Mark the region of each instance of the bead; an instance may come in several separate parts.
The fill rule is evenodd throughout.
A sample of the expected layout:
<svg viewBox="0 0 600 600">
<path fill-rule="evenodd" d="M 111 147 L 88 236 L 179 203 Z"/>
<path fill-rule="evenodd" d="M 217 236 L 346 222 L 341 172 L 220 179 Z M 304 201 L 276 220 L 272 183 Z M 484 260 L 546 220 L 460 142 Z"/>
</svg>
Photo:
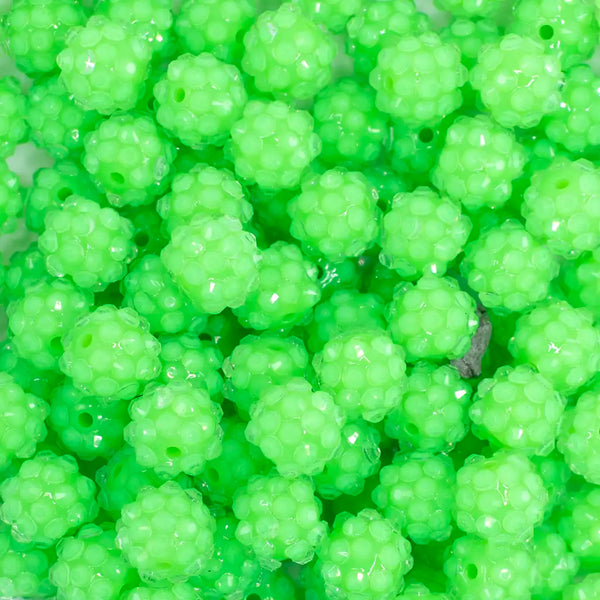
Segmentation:
<svg viewBox="0 0 600 600">
<path fill-rule="evenodd" d="M 441 10 L 447 11 L 451 12 L 453 16 L 472 17 L 484 17 L 493 15 L 501 9 L 502 5 L 502 0 L 489 0 L 482 2 L 479 0 L 435 0 L 435 6 Z"/>
<path fill-rule="evenodd" d="M 570 304 L 576 307 L 584 307 L 591 311 L 597 320 L 600 315 L 600 248 L 591 253 L 584 253 L 577 260 L 565 262 L 562 266 L 560 282 Z"/>
<path fill-rule="evenodd" d="M 581 561 L 591 565 L 597 565 L 600 560 L 600 538 L 598 534 L 600 521 L 599 517 L 600 497 L 600 491 L 596 486 L 584 485 L 577 493 L 572 495 L 563 506 L 564 515 L 559 522 L 559 532 L 571 550 Z"/>
<path fill-rule="evenodd" d="M 448 596 L 444 594 L 429 591 L 429 590 L 424 584 L 411 584 L 404 589 L 403 593 L 396 597 L 396 600 L 448 600 Z"/>
<path fill-rule="evenodd" d="M 152 204 L 150 205 L 144 205 L 140 207 L 126 206 L 119 210 L 120 215 L 132 222 L 134 230 L 133 240 L 138 250 L 137 255 L 138 258 L 148 254 L 152 254 L 159 255 L 161 250 L 167 245 L 168 240 L 161 229 L 162 221 L 156 210 L 156 206 Z"/>
<path fill-rule="evenodd" d="M 345 29 L 347 21 L 358 13 L 362 7 L 360 0 L 293 0 L 293 3 L 298 5 L 307 17 L 312 21 L 327 28 L 334 33 L 342 33 Z"/>
<path fill-rule="evenodd" d="M 469 69 L 473 67 L 476 62 L 480 50 L 484 45 L 489 44 L 496 43 L 499 39 L 501 35 L 498 25 L 490 18 L 477 18 L 473 19 L 462 17 L 457 17 L 439 32 L 440 38 L 447 43 L 451 42 L 458 46 L 461 52 L 463 64 Z M 494 1 L 491 2 L 479 3 L 479 7 L 485 10 L 487 6 L 494 7 Z"/>
<path fill-rule="evenodd" d="M 25 120 L 26 106 L 26 98 L 21 89 L 20 83 L 13 77 L 5 77 L 0 80 L 0 159 L 12 155 L 16 147 L 23 139 L 27 132 L 27 124 Z"/>
<path fill-rule="evenodd" d="M 137 587 L 128 592 L 126 595 L 122 596 L 122 600 L 200 600 L 199 591 L 188 583 L 176 583 L 166 588 L 142 587 Z"/>
<path fill-rule="evenodd" d="M 10 169 L 4 160 L 0 156 L 0 233 L 4 232 L 9 233 L 14 231 L 17 227 L 17 220 L 23 211 L 23 199 L 18 177 Z"/>
<path fill-rule="evenodd" d="M 600 574 L 596 573 L 592 573 L 587 575 L 581 580 L 566 587 L 563 592 L 562 600 L 595 600 L 600 597 Z"/>
</svg>

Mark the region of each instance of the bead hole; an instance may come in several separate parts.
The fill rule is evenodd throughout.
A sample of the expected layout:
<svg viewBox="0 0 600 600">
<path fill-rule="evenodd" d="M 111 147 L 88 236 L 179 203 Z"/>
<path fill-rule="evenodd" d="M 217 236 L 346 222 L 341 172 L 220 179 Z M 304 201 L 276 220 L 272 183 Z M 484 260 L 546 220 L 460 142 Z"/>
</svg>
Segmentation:
<svg viewBox="0 0 600 600">
<path fill-rule="evenodd" d="M 557 181 L 556 186 L 557 189 L 564 189 L 568 187 L 569 185 L 569 181 L 564 179 L 562 180 Z"/>
<path fill-rule="evenodd" d="M 92 426 L 93 422 L 93 418 L 91 414 L 87 412 L 83 412 L 78 415 L 78 421 L 80 426 L 84 428 L 88 428 Z"/>
<path fill-rule="evenodd" d="M 81 341 L 81 345 L 84 349 L 85 348 L 89 347 L 92 343 L 93 338 L 91 334 L 87 334 L 85 335 L 84 335 Z"/>
<path fill-rule="evenodd" d="M 184 101 L 186 94 L 184 89 L 180 88 L 175 91 L 174 98 L 177 103 L 180 103 Z"/>
<path fill-rule="evenodd" d="M 147 232 L 143 231 L 144 232 L 140 232 L 135 235 L 134 240 L 135 244 L 140 247 L 143 247 L 147 245 L 149 241 L 149 235 Z"/>
<path fill-rule="evenodd" d="M 539 31 L 539 35 L 542 40 L 550 40 L 554 35 L 554 30 L 552 26 L 548 25 L 544 25 L 540 27 Z"/>
<path fill-rule="evenodd" d="M 425 144 L 429 143 L 433 140 L 434 136 L 433 130 L 430 128 L 426 127 L 421 130 L 420 131 L 418 135 L 420 141 Z"/>
<path fill-rule="evenodd" d="M 199 340 L 204 341 L 210 342 L 213 341 L 213 337 L 209 334 L 207 333 L 203 333 L 198 336 Z"/>
<path fill-rule="evenodd" d="M 52 338 L 50 342 L 50 350 L 53 355 L 58 355 L 62 354 L 63 350 L 63 347 L 61 342 L 61 338 L 58 336 L 53 338 Z"/>
<path fill-rule="evenodd" d="M 260 596 L 258 594 L 254 593 L 253 593 L 246 597 L 246 600 L 261 600 Z"/>
<path fill-rule="evenodd" d="M 121 173 L 117 172 L 113 172 L 110 176 L 113 181 L 118 184 L 123 184 L 125 180 L 124 176 Z"/>
<path fill-rule="evenodd" d="M 469 564 L 466 569 L 467 577 L 472 580 L 476 579 L 478 575 L 478 569 L 476 565 L 474 564 Z"/>
<path fill-rule="evenodd" d="M 61 202 L 66 200 L 67 198 L 73 194 L 72 190 L 68 188 L 65 187 L 60 189 L 57 194 L 58 197 Z"/>
<path fill-rule="evenodd" d="M 168 447 L 166 450 L 166 454 L 168 458 L 172 459 L 177 458 L 181 456 L 181 450 L 177 447 Z"/>
<path fill-rule="evenodd" d="M 405 426 L 406 432 L 410 435 L 415 435 L 418 433 L 418 429 L 416 425 L 412 423 L 407 423 Z"/>
</svg>

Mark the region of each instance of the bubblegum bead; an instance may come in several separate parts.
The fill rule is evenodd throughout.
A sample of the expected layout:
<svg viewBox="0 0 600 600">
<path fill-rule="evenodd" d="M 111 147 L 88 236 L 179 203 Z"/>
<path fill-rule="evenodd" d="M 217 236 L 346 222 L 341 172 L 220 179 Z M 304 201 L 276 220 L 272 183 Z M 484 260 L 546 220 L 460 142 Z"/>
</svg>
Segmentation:
<svg viewBox="0 0 600 600">
<path fill-rule="evenodd" d="M 563 506 L 564 513 L 559 523 L 559 532 L 577 558 L 586 565 L 596 567 L 600 559 L 600 511 L 600 491 L 596 486 L 585 485 L 568 499 Z"/>
<path fill-rule="evenodd" d="M 23 140 L 27 131 L 27 124 L 25 120 L 25 115 L 27 104 L 25 96 L 21 90 L 21 84 L 13 77 L 3 77 L 0 81 L 0 158 L 10 156 L 15 150 L 17 144 Z"/>
<path fill-rule="evenodd" d="M 221 61 L 208 52 L 196 56 L 186 53 L 170 63 L 165 74 L 154 87 L 154 94 L 157 104 L 156 118 L 159 124 L 176 136 L 185 144 L 193 148 L 200 148 L 206 143 L 223 144 L 235 122 L 240 118 L 247 100 L 247 95 L 238 68 Z"/>
<path fill-rule="evenodd" d="M 475 301 L 465 292 L 460 289 L 455 279 L 430 275 L 421 278 L 414 286 L 410 284 L 399 286 L 389 307 L 388 314 L 389 327 L 393 340 L 405 348 L 408 362 L 414 362 L 419 359 L 440 360 L 444 358 L 455 359 L 464 356 L 471 347 L 471 340 L 477 329 L 479 321 L 476 311 Z"/>
<path fill-rule="evenodd" d="M 484 208 L 498 208 L 504 205 L 511 195 L 512 189 L 512 181 L 522 175 L 526 159 L 526 151 L 516 140 L 514 133 L 499 126 L 487 116 L 478 115 L 474 117 L 463 116 L 456 119 L 447 131 L 445 142 L 432 175 L 432 181 L 435 186 L 454 200 L 462 203 L 467 209 L 472 211 Z"/>
<path fill-rule="evenodd" d="M 462 99 L 460 89 L 467 80 L 467 69 L 460 63 L 461 55 L 456 45 L 444 43 L 436 33 L 428 32 L 418 36 L 406 36 L 400 39 L 395 46 L 382 49 L 377 58 L 377 65 L 368 78 L 376 93 L 376 105 L 378 109 L 411 127 L 420 127 L 426 125 L 435 125 L 461 105 Z"/>
<path fill-rule="evenodd" d="M 530 128 L 539 124 L 543 116 L 556 110 L 560 104 L 560 96 L 559 87 L 563 79 L 559 58 L 544 53 L 544 46 L 535 40 L 513 34 L 508 34 L 501 38 L 499 42 L 482 47 L 476 64 L 470 72 L 470 80 L 473 87 L 479 92 L 482 102 L 497 122 L 504 127 L 515 127 Z"/>
<path fill-rule="evenodd" d="M 313 358 L 313 364 L 321 390 L 331 394 L 336 404 L 341 407 L 349 420 L 361 417 L 368 422 L 378 422 L 398 406 L 406 386 L 406 372 L 405 354 L 403 348 L 394 343 L 387 332 L 379 330 L 366 330 L 340 334 L 327 342 L 322 351 Z"/>
<path fill-rule="evenodd" d="M 148 331 L 148 323 L 130 308 L 118 309 L 110 305 L 99 306 L 92 314 L 81 318 L 63 340 L 65 351 L 59 362 L 60 369 L 73 380 L 73 385 L 87 395 L 102 396 L 107 401 L 130 399 L 136 396 L 141 386 L 158 376 L 160 369 L 159 355 L 161 345 Z"/>
<path fill-rule="evenodd" d="M 251 291 L 258 283 L 258 265 L 260 258 L 253 235 L 243 230 L 241 222 L 232 217 L 209 218 L 199 214 L 187 225 L 178 226 L 172 233 L 170 242 L 161 253 L 161 260 L 175 281 L 200 312 L 217 314 L 227 307 L 235 308 L 243 304 Z"/>
<path fill-rule="evenodd" d="M 348 172 L 338 169 L 333 169 L 303 182 L 301 194 L 289 203 L 287 209 L 291 219 L 290 234 L 301 242 L 308 254 L 321 254 L 331 260 L 341 260 L 347 257 L 356 257 L 372 247 L 379 233 L 380 210 L 377 205 L 377 195 L 364 175 L 358 172 Z"/>
<path fill-rule="evenodd" d="M 26 393 L 10 374 L 5 372 L 0 372 L 0 469 L 7 467 L 13 458 L 28 458 L 35 453 L 37 444 L 45 439 L 47 432 L 44 422 L 50 411 L 48 404 L 40 398 L 30 393 Z"/>
<path fill-rule="evenodd" d="M 313 476 L 323 471 L 325 465 L 335 454 L 341 444 L 341 431 L 345 421 L 344 413 L 334 402 L 330 395 L 321 391 L 313 392 L 309 382 L 300 378 L 291 378 L 283 385 L 273 386 L 265 390 L 251 410 L 251 417 L 246 432 L 247 439 L 260 448 L 265 456 L 274 462 L 280 474 L 285 477 L 292 478 L 302 474 Z"/>
<path fill-rule="evenodd" d="M 4 160 L 0 156 L 0 233 L 5 232 L 9 233 L 13 231 L 17 228 L 17 220 L 23 211 L 23 199 L 17 175 L 12 172 Z"/>
<path fill-rule="evenodd" d="M 478 535 L 483 538 L 500 543 L 524 541 L 531 537 L 534 528 L 543 521 L 545 508 L 548 501 L 548 493 L 530 460 L 518 452 L 499 451 L 490 458 L 486 458 L 480 455 L 472 455 L 457 472 L 455 506 L 456 523 L 461 530 Z"/>
<path fill-rule="evenodd" d="M 221 439 L 223 434 L 219 424 L 222 414 L 221 406 L 210 400 L 208 392 L 187 382 L 173 382 L 163 386 L 148 386 L 141 397 L 136 398 L 129 407 L 131 421 L 124 429 L 125 440 L 135 449 L 137 462 L 144 467 L 153 468 L 160 477 L 173 478 L 182 472 L 191 475 L 198 475 L 202 470 L 206 461 L 217 457 L 221 452 Z"/>
<path fill-rule="evenodd" d="M 345 512 L 338 514 L 335 520 L 332 531 L 318 550 L 318 561 L 316 567 L 324 581 L 327 598 L 346 598 L 350 600 L 393 600 L 402 589 L 404 575 L 411 569 L 413 562 L 410 543 L 395 529 L 391 522 L 372 509 L 364 509 L 355 516 Z"/>
<path fill-rule="evenodd" d="M 122 600 L 199 600 L 200 596 L 198 590 L 188 583 L 176 583 L 166 588 L 158 587 L 137 587 L 122 596 Z"/>
<path fill-rule="evenodd" d="M 365 486 L 365 480 L 379 471 L 381 451 L 380 447 L 381 437 L 376 428 L 359 419 L 353 422 L 344 424 L 341 434 L 341 444 L 335 456 L 326 463 L 324 470 L 313 478 L 319 495 L 326 499 L 333 499 L 345 494 L 352 496 L 357 496 L 362 492 Z"/>
<path fill-rule="evenodd" d="M 19 542 L 33 542 L 43 548 L 49 547 L 75 528 L 94 519 L 99 511 L 95 499 L 96 487 L 93 481 L 80 474 L 75 459 L 70 456 L 57 456 L 51 452 L 40 452 L 33 459 L 23 462 L 15 476 L 7 479 L 0 484 L 0 495 L 3 501 L 0 511 L 0 518 L 11 527 L 12 536 Z"/>
<path fill-rule="evenodd" d="M 480 50 L 486 44 L 496 43 L 501 36 L 500 29 L 493 19 L 489 18 L 473 19 L 462 17 L 457 17 L 451 21 L 449 25 L 440 30 L 439 34 L 442 40 L 447 43 L 451 42 L 458 46 L 461 51 L 463 64 L 468 68 L 472 68 L 476 62 L 477 57 Z M 480 7 L 484 8 L 489 5 L 493 5 L 493 2 L 489 3 L 480 3 Z"/>
<path fill-rule="evenodd" d="M 421 187 L 409 193 L 400 193 L 393 198 L 391 208 L 385 215 L 382 222 L 379 259 L 383 265 L 398 272 L 403 278 L 417 278 L 426 273 L 441 275 L 446 273 L 448 264 L 461 252 L 469 236 L 471 225 L 469 218 L 461 214 L 461 209 L 458 203 L 438 194 L 429 188 Z"/>
<path fill-rule="evenodd" d="M 63 538 L 57 546 L 57 561 L 51 566 L 49 574 L 50 582 L 57 587 L 57 600 L 78 600 L 84 598 L 101 598 L 105 600 L 118 600 L 122 588 L 128 581 L 133 579 L 133 573 L 115 546 L 115 530 L 104 530 L 96 525 L 85 525 L 76 536 Z"/>
<path fill-rule="evenodd" d="M 332 64 L 336 54 L 336 48 L 333 39 L 316 24 L 304 16 L 299 8 L 291 3 L 284 3 L 276 11 L 266 11 L 259 15 L 244 37 L 245 51 L 242 60 L 242 67 L 247 74 L 253 77 L 257 89 L 263 92 L 279 93 L 294 99 L 308 99 L 318 92 L 331 80 Z"/>
<path fill-rule="evenodd" d="M 313 131 L 314 123 L 312 116 L 306 111 L 294 109 L 281 101 L 270 102 L 257 100 L 252 100 L 246 105 L 242 117 L 231 129 L 231 142 L 229 150 L 238 176 L 250 183 L 254 183 L 266 190 L 292 189 L 297 187 L 306 168 L 321 153 L 321 142 L 319 136 Z"/>
<path fill-rule="evenodd" d="M 581 580 L 566 587 L 563 591 L 562 600 L 597 600 L 600 596 L 600 574 L 596 573 L 592 573 L 587 575 Z"/>
<path fill-rule="evenodd" d="M 307 478 L 286 479 L 277 475 L 257 475 L 250 478 L 246 486 L 239 489 L 233 497 L 233 511 L 239 522 L 236 531 L 236 537 L 242 543 L 252 548 L 257 558 L 265 569 L 274 570 L 280 566 L 282 561 L 288 559 L 296 563 L 305 564 L 312 560 L 315 550 L 321 543 L 327 532 L 327 524 L 320 520 L 321 512 L 321 503 L 314 495 L 312 482 Z"/>
<path fill-rule="evenodd" d="M 203 566 L 213 553 L 213 535 L 216 527 L 214 519 L 203 502 L 200 492 L 193 489 L 184 489 L 174 481 L 168 481 L 159 488 L 149 487 L 142 488 L 133 502 L 124 506 L 116 527 L 117 531 L 116 544 L 130 565 L 136 568 L 142 580 L 153 583 L 164 581 L 178 582 L 199 574 Z"/>
<path fill-rule="evenodd" d="M 549 381 L 558 392 L 569 395 L 576 391 L 597 373 L 600 357 L 600 333 L 593 325 L 593 314 L 584 308 L 574 308 L 564 301 L 553 300 L 536 308 L 519 319 L 513 336 L 509 341 L 508 349 L 518 362 L 531 363 Z"/>
<path fill-rule="evenodd" d="M 560 278 L 563 289 L 570 303 L 576 307 L 585 307 L 593 313 L 596 320 L 600 317 L 600 249 L 596 249 L 593 253 L 585 253 L 576 260 L 567 262 L 563 264 Z"/>
<path fill-rule="evenodd" d="M 527 230 L 546 244 L 551 251 L 569 259 L 577 258 L 583 251 L 593 250 L 600 246 L 600 193 L 598 189 L 600 182 L 600 174 L 594 164 L 584 159 L 573 161 L 559 155 L 546 169 L 536 171 L 533 175 L 530 186 L 526 189 L 521 209 Z"/>
<path fill-rule="evenodd" d="M 138 206 L 149 203 L 165 189 L 176 149 L 166 140 L 150 117 L 122 114 L 113 116 L 101 122 L 97 128 L 86 136 L 84 143 L 85 149 L 81 162 L 101 192 L 105 193 L 109 202 L 116 207 L 128 205 Z"/>
</svg>

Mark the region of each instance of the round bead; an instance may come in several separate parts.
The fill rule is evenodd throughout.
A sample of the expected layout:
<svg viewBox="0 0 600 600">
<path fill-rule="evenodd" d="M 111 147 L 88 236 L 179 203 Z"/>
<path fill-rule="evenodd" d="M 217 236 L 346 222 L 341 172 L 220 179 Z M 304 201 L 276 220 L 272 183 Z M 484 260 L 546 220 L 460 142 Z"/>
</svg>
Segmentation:
<svg viewBox="0 0 600 600">
<path fill-rule="evenodd" d="M 559 530 L 560 534 L 577 558 L 589 565 L 597 565 L 600 560 L 600 490 L 594 485 L 585 485 L 565 502 L 562 507 L 565 514 L 559 522 Z"/>
<path fill-rule="evenodd" d="M 447 26 L 440 30 L 439 34 L 442 40 L 447 43 L 453 43 L 458 46 L 461 52 L 463 64 L 469 69 L 473 67 L 476 62 L 480 50 L 484 45 L 495 43 L 499 40 L 501 34 L 498 26 L 492 18 L 475 18 L 457 17 L 450 22 Z M 494 5 L 494 1 L 479 4 L 479 8 L 485 9 L 485 7 Z"/>
<path fill-rule="evenodd" d="M 23 211 L 23 200 L 19 180 L 16 174 L 12 172 L 4 160 L 0 156 L 0 233 L 4 232 L 9 233 L 15 231 L 17 227 L 17 220 Z"/>
<path fill-rule="evenodd" d="M 122 596 L 122 600 L 199 600 L 200 598 L 198 590 L 188 583 L 175 583 L 166 588 L 146 587 L 137 587 Z"/>
<path fill-rule="evenodd" d="M 400 595 L 396 596 L 396 600 L 448 600 L 448 596 L 445 594 L 435 592 L 431 592 L 425 585 L 418 583 L 415 583 L 408 585 Z"/>
<path fill-rule="evenodd" d="M 25 120 L 26 106 L 26 98 L 21 89 L 20 84 L 16 78 L 4 76 L 0 81 L 0 158 L 6 157 L 12 155 L 16 147 L 23 139 L 27 132 L 27 124 Z"/>
<path fill-rule="evenodd" d="M 554 508 L 563 505 L 566 501 L 568 490 L 568 486 L 573 474 L 565 462 L 564 457 L 556 450 L 546 457 L 532 456 L 531 459 L 538 473 L 542 479 L 549 495 L 549 501 L 546 510 L 546 517 L 550 516 Z"/>
<path fill-rule="evenodd" d="M 292 0 L 294 4 L 298 5 L 307 17 L 312 21 L 327 28 L 334 33 L 342 33 L 345 29 L 346 24 L 348 20 L 359 12 L 361 8 L 361 0 Z"/>
<path fill-rule="evenodd" d="M 593 313 L 597 321 L 600 316 L 600 249 L 596 249 L 593 253 L 585 253 L 574 261 L 570 261 L 563 263 L 561 273 L 561 286 L 571 304 L 576 307 L 585 307 Z"/>
<path fill-rule="evenodd" d="M 600 574 L 596 573 L 592 573 L 587 575 L 581 580 L 566 587 L 563 591 L 562 600 L 595 600 L 600 597 Z"/>
</svg>

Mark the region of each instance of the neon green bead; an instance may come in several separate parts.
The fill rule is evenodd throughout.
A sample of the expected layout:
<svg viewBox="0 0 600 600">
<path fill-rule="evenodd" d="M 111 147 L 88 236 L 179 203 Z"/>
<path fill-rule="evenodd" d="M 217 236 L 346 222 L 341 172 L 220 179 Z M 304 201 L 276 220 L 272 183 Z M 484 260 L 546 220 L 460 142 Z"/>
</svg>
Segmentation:
<svg viewBox="0 0 600 600">
<path fill-rule="evenodd" d="M 432 592 L 423 584 L 411 584 L 404 589 L 403 593 L 396 597 L 396 600 L 448 600 L 448 596 L 444 594 Z"/>
<path fill-rule="evenodd" d="M 13 77 L 3 77 L 0 81 L 0 158 L 6 157 L 12 155 L 16 147 L 23 139 L 27 132 L 27 125 L 25 120 L 26 106 L 26 98 L 17 79 Z"/>
<path fill-rule="evenodd" d="M 435 5 L 442 10 L 451 12 L 453 16 L 484 17 L 493 15 L 499 11 L 502 5 L 502 0 L 489 0 L 482 2 L 479 0 L 435 0 Z"/>
<path fill-rule="evenodd" d="M 23 211 L 23 199 L 19 182 L 17 175 L 12 172 L 4 160 L 0 156 L 0 232 L 5 232 L 9 233 L 13 231 L 17 228 L 17 220 Z"/>
<path fill-rule="evenodd" d="M 293 0 L 293 3 L 299 6 L 307 17 L 317 24 L 325 26 L 331 31 L 335 33 L 340 33 L 344 31 L 347 21 L 352 17 L 357 14 L 362 7 L 360 0 L 327 0 L 323 1 L 319 0 Z"/>
<path fill-rule="evenodd" d="M 585 307 L 592 312 L 597 320 L 600 315 L 600 248 L 591 253 L 584 253 L 579 258 L 574 261 L 569 261 L 563 264 L 560 277 L 561 287 L 565 292 L 570 303 L 576 307 Z"/>
<path fill-rule="evenodd" d="M 166 588 L 158 587 L 137 587 L 122 596 L 122 600 L 200 600 L 200 596 L 198 590 L 188 583 L 176 583 Z"/>
<path fill-rule="evenodd" d="M 561 506 L 565 503 L 568 493 L 568 487 L 573 474 L 565 462 L 564 457 L 556 450 L 546 457 L 534 456 L 530 458 L 536 468 L 536 470 L 542 479 L 549 495 L 549 501 L 546 510 L 546 517 L 550 516 L 555 507 Z"/>
<path fill-rule="evenodd" d="M 600 574 L 594 573 L 585 576 L 582 580 L 572 584 L 564 589 L 563 596 L 562 595 L 563 600 L 595 600 L 600 597 Z"/>
<path fill-rule="evenodd" d="M 490 18 L 477 18 L 473 19 L 462 17 L 457 17 L 441 30 L 439 34 L 442 40 L 447 43 L 451 42 L 458 46 L 461 51 L 463 64 L 469 69 L 473 67 L 476 62 L 479 51 L 486 44 L 496 43 L 499 39 L 501 35 L 498 25 Z M 495 2 L 486 3 L 480 3 L 480 8 L 485 9 L 488 5 L 493 6 Z"/>
<path fill-rule="evenodd" d="M 600 503 L 600 490 L 595 486 L 587 484 L 571 496 L 563 506 L 563 516 L 559 522 L 559 531 L 562 537 L 567 543 L 573 553 L 584 563 L 596 569 L 600 561 L 599 511 Z"/>
</svg>

